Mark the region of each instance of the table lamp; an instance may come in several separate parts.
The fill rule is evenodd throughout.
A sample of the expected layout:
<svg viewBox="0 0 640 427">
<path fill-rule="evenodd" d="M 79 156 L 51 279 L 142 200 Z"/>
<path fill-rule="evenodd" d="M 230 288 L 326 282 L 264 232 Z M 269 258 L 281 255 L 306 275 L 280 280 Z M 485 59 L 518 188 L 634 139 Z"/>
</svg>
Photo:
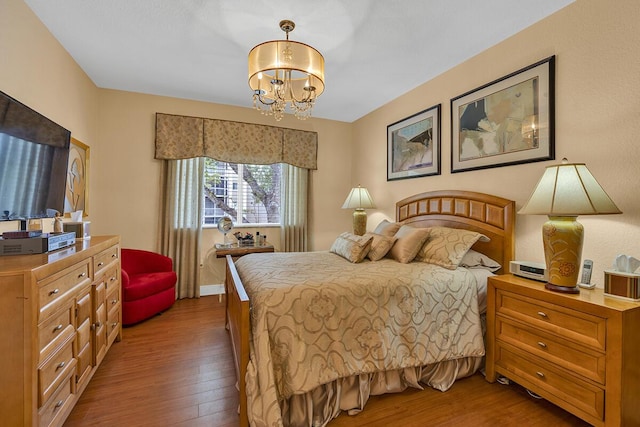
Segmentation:
<svg viewBox="0 0 640 427">
<path fill-rule="evenodd" d="M 353 216 L 353 233 L 356 235 L 364 235 L 366 231 L 367 215 L 364 209 L 375 209 L 374 203 L 367 189 L 360 186 L 352 188 L 342 207 L 344 209 L 355 209 Z"/>
<path fill-rule="evenodd" d="M 550 290 L 568 293 L 579 293 L 578 281 L 583 243 L 583 227 L 576 219 L 578 215 L 615 214 L 622 213 L 606 193 L 583 163 L 570 163 L 564 158 L 561 164 L 548 166 L 528 201 L 518 214 L 531 214 L 548 215 L 549 219 L 542 227 L 545 260 L 548 276 L 548 283 L 544 286 Z"/>
</svg>

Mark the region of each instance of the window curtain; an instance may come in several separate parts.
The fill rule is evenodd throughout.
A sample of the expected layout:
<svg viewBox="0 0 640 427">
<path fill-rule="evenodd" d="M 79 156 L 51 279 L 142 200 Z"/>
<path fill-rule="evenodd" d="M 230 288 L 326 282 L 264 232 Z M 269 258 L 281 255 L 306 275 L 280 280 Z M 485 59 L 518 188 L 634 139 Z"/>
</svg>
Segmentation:
<svg viewBox="0 0 640 427">
<path fill-rule="evenodd" d="M 162 212 L 160 224 L 160 252 L 174 259 L 174 268 L 178 277 L 176 289 L 176 299 L 200 297 L 199 283 L 200 243 L 201 239 L 202 223 L 201 217 L 203 208 L 203 184 L 204 158 L 192 158 L 179 160 L 167 160 L 163 161 L 162 178 Z"/>
<path fill-rule="evenodd" d="M 281 250 L 285 252 L 303 252 L 307 250 L 308 242 L 308 231 L 307 224 L 308 202 L 309 170 L 285 164 L 283 166 L 283 177 L 282 196 L 281 198 L 284 202 L 281 211 Z"/>
<path fill-rule="evenodd" d="M 284 163 L 311 170 L 317 169 L 317 133 L 293 129 L 247 123 L 156 113 L 156 124 L 155 159 L 171 159 L 175 160 L 199 157 L 207 157 L 225 162 L 249 164 L 265 164 Z"/>
</svg>

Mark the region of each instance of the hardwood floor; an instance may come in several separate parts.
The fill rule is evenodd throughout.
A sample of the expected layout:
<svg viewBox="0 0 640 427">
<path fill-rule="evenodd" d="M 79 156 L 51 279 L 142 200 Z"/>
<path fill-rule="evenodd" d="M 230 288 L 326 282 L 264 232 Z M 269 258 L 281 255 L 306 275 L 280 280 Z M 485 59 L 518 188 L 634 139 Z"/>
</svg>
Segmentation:
<svg viewBox="0 0 640 427">
<path fill-rule="evenodd" d="M 238 402 L 231 350 L 224 324 L 224 302 L 219 302 L 216 296 L 179 300 L 173 307 L 162 314 L 137 325 L 124 329 L 122 341 L 114 344 L 66 422 L 64 427 L 87 426 L 195 426 L 238 427 L 237 408 Z M 532 398 L 518 385 L 488 384 L 479 373 L 471 377 L 456 382 L 450 390 L 444 393 L 430 389 L 420 390 L 408 390 L 399 394 L 372 397 L 363 412 L 355 416 L 343 414 L 329 423 L 329 427 L 456 426 L 541 426 L 589 426 L 581 420 L 545 401 Z"/>
</svg>

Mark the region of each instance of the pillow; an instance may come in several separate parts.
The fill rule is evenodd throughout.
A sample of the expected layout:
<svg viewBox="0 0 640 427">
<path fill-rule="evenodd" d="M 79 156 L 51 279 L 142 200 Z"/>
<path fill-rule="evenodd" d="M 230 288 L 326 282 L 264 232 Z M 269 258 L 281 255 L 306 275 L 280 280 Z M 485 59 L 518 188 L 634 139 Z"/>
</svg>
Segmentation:
<svg viewBox="0 0 640 427">
<path fill-rule="evenodd" d="M 353 263 L 359 263 L 365 258 L 368 253 L 371 246 L 372 237 L 358 236 L 348 232 L 344 232 L 338 236 L 331 247 L 330 251 L 348 260 Z"/>
<path fill-rule="evenodd" d="M 475 268 L 486 269 L 492 272 L 499 270 L 501 266 L 498 262 L 492 259 L 485 255 L 475 251 L 473 249 L 469 249 L 460 262 L 459 266 L 469 268 Z"/>
<path fill-rule="evenodd" d="M 480 233 L 468 230 L 444 227 L 432 227 L 429 238 L 416 256 L 416 260 L 441 266 L 448 269 L 456 269 L 463 257 L 475 242 L 479 240 L 487 242 L 491 240 L 488 237 Z"/>
<path fill-rule="evenodd" d="M 373 233 L 378 234 L 385 236 L 393 237 L 397 232 L 400 228 L 402 224 L 400 223 L 393 223 L 386 220 L 381 221 L 375 229 Z"/>
<path fill-rule="evenodd" d="M 363 236 L 372 236 L 371 246 L 367 256 L 370 260 L 375 261 L 382 259 L 388 252 L 394 244 L 396 240 L 396 238 L 373 233 L 367 233 Z"/>
<path fill-rule="evenodd" d="M 390 257 L 402 263 L 408 263 L 412 261 L 425 242 L 428 238 L 431 230 L 427 228 L 417 228 L 405 225 L 402 225 L 395 235 L 397 239 L 389 252 Z"/>
</svg>

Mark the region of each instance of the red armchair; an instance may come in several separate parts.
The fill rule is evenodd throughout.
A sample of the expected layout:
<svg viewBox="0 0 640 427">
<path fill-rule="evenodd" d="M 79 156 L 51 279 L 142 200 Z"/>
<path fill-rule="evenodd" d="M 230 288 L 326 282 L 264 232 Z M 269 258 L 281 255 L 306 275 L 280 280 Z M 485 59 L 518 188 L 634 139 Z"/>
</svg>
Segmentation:
<svg viewBox="0 0 640 427">
<path fill-rule="evenodd" d="M 177 280 L 177 275 L 173 270 L 172 259 L 157 253 L 134 249 L 121 249 L 122 295 L 123 293 L 122 316 L 123 325 L 131 325 L 147 319 L 171 307 L 175 301 L 175 287 Z"/>
</svg>

